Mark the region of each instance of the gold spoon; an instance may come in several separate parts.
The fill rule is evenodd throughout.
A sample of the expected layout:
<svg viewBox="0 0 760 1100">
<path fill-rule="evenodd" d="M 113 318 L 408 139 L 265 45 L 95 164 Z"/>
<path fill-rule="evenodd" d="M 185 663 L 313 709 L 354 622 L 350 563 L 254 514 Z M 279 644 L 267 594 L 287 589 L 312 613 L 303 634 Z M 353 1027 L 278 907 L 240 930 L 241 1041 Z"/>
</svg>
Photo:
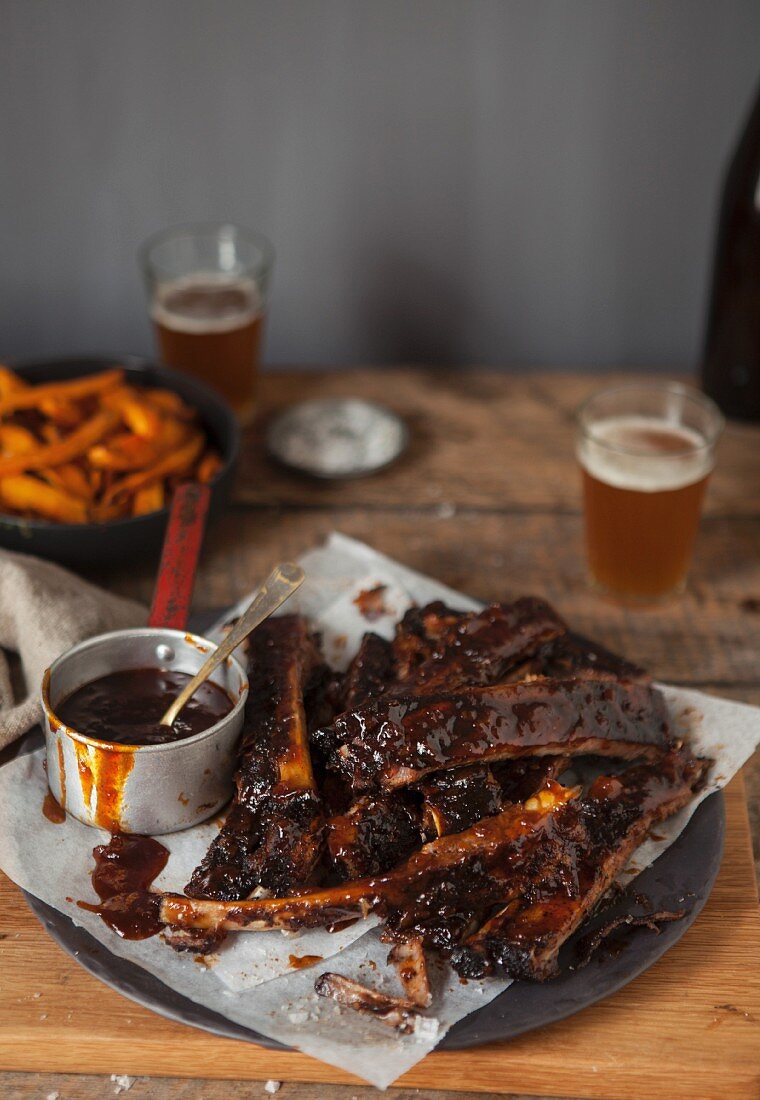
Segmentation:
<svg viewBox="0 0 760 1100">
<path fill-rule="evenodd" d="M 170 706 L 160 720 L 161 725 L 172 726 L 179 713 L 200 686 L 213 672 L 245 639 L 257 627 L 285 602 L 301 585 L 305 578 L 304 572 L 297 564 L 286 562 L 275 567 L 263 583 L 249 606 L 237 621 L 224 639 L 206 660 L 196 675 L 192 678 Z"/>
</svg>

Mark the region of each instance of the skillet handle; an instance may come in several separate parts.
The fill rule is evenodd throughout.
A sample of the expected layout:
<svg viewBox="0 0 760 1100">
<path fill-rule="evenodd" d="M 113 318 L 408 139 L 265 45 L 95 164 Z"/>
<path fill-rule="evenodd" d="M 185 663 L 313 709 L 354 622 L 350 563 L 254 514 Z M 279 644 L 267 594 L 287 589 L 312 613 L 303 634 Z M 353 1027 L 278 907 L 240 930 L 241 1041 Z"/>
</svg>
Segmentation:
<svg viewBox="0 0 760 1100">
<path fill-rule="evenodd" d="M 148 623 L 149 627 L 162 627 L 181 630 L 186 627 L 203 536 L 210 495 L 209 486 L 197 483 L 189 483 L 179 487 L 173 497 Z"/>
</svg>

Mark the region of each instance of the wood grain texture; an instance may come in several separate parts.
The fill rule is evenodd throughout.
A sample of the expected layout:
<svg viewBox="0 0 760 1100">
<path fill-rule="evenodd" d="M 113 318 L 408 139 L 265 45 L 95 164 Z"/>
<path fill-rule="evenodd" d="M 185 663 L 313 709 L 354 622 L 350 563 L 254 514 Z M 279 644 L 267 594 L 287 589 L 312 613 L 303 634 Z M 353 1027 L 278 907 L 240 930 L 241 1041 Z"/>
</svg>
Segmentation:
<svg viewBox="0 0 760 1100">
<path fill-rule="evenodd" d="M 573 409 L 601 380 L 583 375 L 504 376 L 478 371 L 450 374 L 401 368 L 349 372 L 286 373 L 265 379 L 260 422 L 247 435 L 234 508 L 207 536 L 196 592 L 196 607 L 220 607 L 243 595 L 280 558 L 297 554 L 338 529 L 486 601 L 535 592 L 551 598 L 575 626 L 651 668 L 660 677 L 760 705 L 760 428 L 730 426 L 723 441 L 686 596 L 658 610 L 626 612 L 591 593 L 585 583 L 577 469 L 572 457 Z M 707 908 L 677 947 L 626 989 L 573 1018 L 505 1044 L 428 1057 L 387 1094 L 397 1100 L 441 1100 L 439 1089 L 474 1095 L 603 1097 L 620 1100 L 755 1098 L 760 1090 L 760 931 L 744 800 L 740 779 L 727 791 L 729 818 L 726 858 Z M 139 1008 L 90 978 L 45 935 L 7 880 L 0 890 L 0 1030 L 0 1096 L 29 1100 L 59 1090 L 61 1100 L 113 1097 L 112 1072 L 139 1075 L 128 1100 L 236 1100 L 265 1094 L 261 1081 L 288 1078 L 277 1095 L 289 1100 L 369 1100 L 376 1092 L 302 1055 L 277 1054 L 175 1025 Z M 386 402 L 408 417 L 413 447 L 397 465 L 374 478 L 333 486 L 300 479 L 276 468 L 264 455 L 261 427 L 272 411 L 300 397 L 355 393 Z M 99 574 L 100 583 L 149 602 L 155 564 Z M 760 761 L 745 769 L 759 818 Z"/>
<path fill-rule="evenodd" d="M 131 1077 L 128 1093 L 121 1100 L 269 1100 L 270 1095 L 262 1082 L 218 1080 L 203 1078 L 192 1080 L 177 1078 Z M 113 1100 L 119 1086 L 109 1076 L 89 1075 L 8 1073 L 0 1076 L 0 1082 L 5 1088 L 2 1100 L 41 1100 L 57 1092 L 59 1100 Z M 280 1081 L 276 1100 L 377 1100 L 382 1094 L 370 1086 L 346 1085 Z M 391 1100 L 451 1100 L 452 1092 L 424 1088 L 400 1089 L 391 1088 L 385 1095 Z M 483 1100 L 483 1093 L 456 1092 L 456 1100 Z M 534 1100 L 529 1096 L 513 1094 L 512 1100 Z"/>
<path fill-rule="evenodd" d="M 208 533 L 196 591 L 197 605 L 221 608 L 251 589 L 280 558 L 293 556 L 322 541 L 334 529 L 367 542 L 407 564 L 483 600 L 507 599 L 528 593 L 540 594 L 552 601 L 573 625 L 648 666 L 660 679 L 681 683 L 720 682 L 753 685 L 760 675 L 760 614 L 745 609 L 747 595 L 760 595 L 760 522 L 751 519 L 731 520 L 716 517 L 704 524 L 687 595 L 656 610 L 626 611 L 591 592 L 586 585 L 580 517 L 569 515 L 508 515 L 459 510 L 454 516 L 360 508 L 342 511 L 263 508 L 237 508 Z M 120 593 L 148 600 L 153 582 L 150 572 L 106 578 Z"/>
<path fill-rule="evenodd" d="M 479 370 L 450 372 L 400 367 L 338 372 L 290 372 L 267 376 L 262 389 L 261 411 L 256 424 L 246 435 L 237 499 L 253 503 L 278 503 L 341 508 L 362 505 L 425 507 L 444 501 L 475 508 L 506 510 L 578 510 L 579 488 L 573 455 L 574 412 L 583 399 L 607 382 L 633 380 L 631 375 L 529 374 L 500 374 Z M 355 394 L 387 404 L 405 417 L 411 431 L 411 446 L 399 463 L 374 477 L 336 484 L 316 482 L 281 471 L 265 457 L 264 429 L 274 413 L 294 401 L 319 396 L 346 396 Z M 709 514 L 760 516 L 760 428 L 731 424 L 720 445 L 719 460 L 708 497 Z"/>
</svg>

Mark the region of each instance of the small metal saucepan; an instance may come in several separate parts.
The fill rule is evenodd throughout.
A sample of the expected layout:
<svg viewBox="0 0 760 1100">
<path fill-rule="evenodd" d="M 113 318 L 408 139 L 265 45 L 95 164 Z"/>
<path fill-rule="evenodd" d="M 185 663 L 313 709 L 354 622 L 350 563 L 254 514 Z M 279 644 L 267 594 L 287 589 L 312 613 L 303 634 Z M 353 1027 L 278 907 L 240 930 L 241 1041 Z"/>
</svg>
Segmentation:
<svg viewBox="0 0 760 1100">
<path fill-rule="evenodd" d="M 191 737 L 160 744 L 133 746 L 96 740 L 64 725 L 56 715 L 56 706 L 84 684 L 117 671 L 154 667 L 196 674 L 216 644 L 184 631 L 159 626 L 112 632 L 86 640 L 59 657 L 45 673 L 41 692 L 47 755 L 47 772 L 50 789 L 62 808 L 86 824 L 114 832 L 160 834 L 188 828 L 215 814 L 230 798 L 232 773 L 248 690 L 247 675 L 234 656 L 223 661 L 209 679 L 227 692 L 235 706 L 218 723 Z"/>
</svg>

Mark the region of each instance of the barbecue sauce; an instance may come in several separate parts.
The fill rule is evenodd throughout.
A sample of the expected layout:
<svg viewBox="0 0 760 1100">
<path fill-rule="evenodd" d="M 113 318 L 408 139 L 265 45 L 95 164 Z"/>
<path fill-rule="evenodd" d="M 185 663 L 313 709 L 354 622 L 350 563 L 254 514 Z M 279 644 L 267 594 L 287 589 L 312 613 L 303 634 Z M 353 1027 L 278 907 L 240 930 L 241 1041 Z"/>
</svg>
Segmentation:
<svg viewBox="0 0 760 1100">
<path fill-rule="evenodd" d="M 89 737 L 108 742 L 140 746 L 161 744 L 189 738 L 213 726 L 232 710 L 232 700 L 221 687 L 208 681 L 202 684 L 184 707 L 171 727 L 160 725 L 160 718 L 192 677 L 188 674 L 173 670 L 143 668 L 115 672 L 90 682 L 78 689 L 56 707 L 57 715 L 67 726 Z"/>
<path fill-rule="evenodd" d="M 47 820 L 54 824 L 60 824 L 64 822 L 66 817 L 65 811 L 55 798 L 52 791 L 48 790 L 43 801 L 42 811 Z"/>
<path fill-rule="evenodd" d="M 362 590 L 353 601 L 360 613 L 367 621 L 374 622 L 389 612 L 384 603 L 384 595 L 388 585 L 380 584 L 370 589 Z"/>
<path fill-rule="evenodd" d="M 308 968 L 315 965 L 323 960 L 323 955 L 308 955 L 298 956 L 290 953 L 289 958 L 289 964 L 292 969 L 301 969 Z"/>
<path fill-rule="evenodd" d="M 151 893 L 149 887 L 168 862 L 169 852 L 162 844 L 150 837 L 134 835 L 114 834 L 107 845 L 96 846 L 93 850 L 95 868 L 92 873 L 92 885 L 101 900 L 100 906 L 82 901 L 77 903 L 80 908 L 99 914 L 104 923 L 124 939 L 139 940 L 151 937 L 161 931 L 163 925 L 159 918 L 160 908 L 160 895 Z"/>
</svg>

